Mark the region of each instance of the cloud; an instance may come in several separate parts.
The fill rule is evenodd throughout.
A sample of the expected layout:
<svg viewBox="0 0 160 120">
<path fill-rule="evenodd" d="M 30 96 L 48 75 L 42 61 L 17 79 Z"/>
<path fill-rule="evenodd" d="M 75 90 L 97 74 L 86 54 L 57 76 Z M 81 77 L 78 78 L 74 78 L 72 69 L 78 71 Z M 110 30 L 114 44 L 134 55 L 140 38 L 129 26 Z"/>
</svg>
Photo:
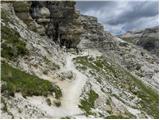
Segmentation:
<svg viewBox="0 0 160 120">
<path fill-rule="evenodd" d="M 108 23 L 112 25 L 122 24 L 127 22 L 131 22 L 140 19 L 138 18 L 146 17 L 150 17 L 154 16 L 158 14 L 158 4 L 155 2 L 138 2 L 132 1 L 134 2 L 128 2 L 127 6 L 123 8 L 122 7 L 123 11 L 122 10 L 121 14 L 118 15 L 111 20 L 109 21 L 105 21 Z"/>
<path fill-rule="evenodd" d="M 96 10 L 100 9 L 104 7 L 111 8 L 109 7 L 116 3 L 117 2 L 107 1 L 108 2 L 104 1 L 78 1 L 76 2 L 77 8 L 81 8 L 79 9 L 83 12 L 94 9 L 95 10 Z"/>
<path fill-rule="evenodd" d="M 81 13 L 87 15 L 94 16 L 98 18 L 99 22 L 103 24 L 106 30 L 112 32 L 113 34 L 117 34 L 124 33 L 129 30 L 143 29 L 143 28 L 155 26 L 159 24 L 158 21 L 159 14 L 158 7 L 159 9 L 158 2 L 159 1 L 78 1 L 76 6 L 79 10 L 80 8 Z"/>
</svg>

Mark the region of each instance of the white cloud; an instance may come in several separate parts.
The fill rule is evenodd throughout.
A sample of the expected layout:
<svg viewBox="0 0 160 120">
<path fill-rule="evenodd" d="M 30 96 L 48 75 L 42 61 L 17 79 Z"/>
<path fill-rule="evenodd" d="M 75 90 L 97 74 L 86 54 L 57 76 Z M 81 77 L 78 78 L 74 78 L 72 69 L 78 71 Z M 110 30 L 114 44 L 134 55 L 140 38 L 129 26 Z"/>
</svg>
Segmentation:
<svg viewBox="0 0 160 120">
<path fill-rule="evenodd" d="M 93 16 L 97 17 L 99 22 L 103 24 L 105 29 L 115 34 L 123 33 L 129 30 L 134 30 L 149 27 L 155 26 L 159 24 L 158 21 L 158 15 L 159 17 L 158 8 L 158 1 L 136 1 L 132 2 L 126 1 L 108 1 L 84 2 L 80 1 L 82 2 L 78 2 L 77 6 L 80 10 L 82 14 Z M 82 5 L 86 4 L 85 5 L 85 6 Z M 84 7 L 83 8 L 83 9 L 80 8 Z"/>
</svg>

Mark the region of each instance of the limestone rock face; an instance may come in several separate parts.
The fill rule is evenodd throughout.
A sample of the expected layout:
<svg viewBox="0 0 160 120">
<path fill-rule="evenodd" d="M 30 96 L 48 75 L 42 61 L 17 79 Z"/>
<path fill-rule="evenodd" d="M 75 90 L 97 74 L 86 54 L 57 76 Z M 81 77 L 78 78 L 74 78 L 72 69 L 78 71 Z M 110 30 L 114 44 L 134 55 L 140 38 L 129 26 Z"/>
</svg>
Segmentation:
<svg viewBox="0 0 160 120">
<path fill-rule="evenodd" d="M 81 24 L 80 16 L 80 12 L 75 9 L 75 5 L 76 3 L 72 1 L 53 1 L 55 2 L 47 1 L 34 1 L 30 2 L 15 2 L 14 4 L 14 8 L 16 13 L 18 17 L 24 21 L 28 26 L 28 27 L 37 32 L 41 35 L 45 36 L 46 35 L 61 46 L 65 46 L 67 48 L 76 48 L 77 45 L 80 41 L 80 36 L 83 31 L 83 28 Z"/>
<path fill-rule="evenodd" d="M 104 30 L 102 25 L 98 23 L 97 18 L 93 17 L 83 16 L 82 14 L 81 19 L 84 29 L 90 33 L 89 36 L 86 37 L 90 37 L 90 40 L 93 41 L 100 41 L 104 39 L 104 33 L 103 32 Z"/>
<path fill-rule="evenodd" d="M 60 44 L 60 46 L 65 46 L 68 48 L 74 48 L 79 43 L 80 39 L 79 37 L 83 29 L 82 29 L 79 17 L 79 12 L 75 10 L 75 2 L 67 1 L 45 2 L 39 2 L 34 1 L 33 3 L 32 1 L 31 9 L 30 11 L 32 18 L 36 20 L 38 24 L 40 24 L 44 26 L 45 28 L 45 32 L 48 36 L 49 37 L 53 39 L 53 41 L 54 41 Z"/>
<path fill-rule="evenodd" d="M 13 4 L 14 10 L 17 16 L 21 19 L 27 24 L 28 24 L 33 21 L 32 20 L 32 19 L 29 13 L 29 11 L 31 4 L 29 2 L 23 1 L 25 2 L 15 1 L 17 2 L 13 2 Z"/>
<path fill-rule="evenodd" d="M 83 15 L 81 15 L 81 20 L 84 30 L 83 34 L 81 34 L 81 41 L 79 45 L 80 48 L 83 49 L 96 48 L 111 49 L 115 48 L 115 43 L 114 45 L 113 37 L 110 33 L 105 31 L 102 25 L 99 23 L 98 22 L 97 18 L 95 17 Z"/>
<path fill-rule="evenodd" d="M 150 53 L 155 54 L 158 56 L 159 52 L 158 53 L 159 49 L 158 51 L 159 45 L 159 31 L 158 29 L 160 28 L 156 27 L 152 27 L 154 28 L 149 28 L 139 31 L 132 31 L 125 34 L 121 36 L 121 38 L 136 45 L 140 46 L 145 49 L 149 51 Z"/>
<path fill-rule="evenodd" d="M 44 27 L 38 24 L 36 23 L 38 22 L 35 22 L 30 14 L 31 2 L 23 1 L 17 1 L 13 2 L 13 5 L 14 11 L 18 18 L 19 18 L 26 24 L 29 29 L 35 32 L 37 32 L 42 35 L 43 34 L 44 36 L 45 32 Z"/>
</svg>

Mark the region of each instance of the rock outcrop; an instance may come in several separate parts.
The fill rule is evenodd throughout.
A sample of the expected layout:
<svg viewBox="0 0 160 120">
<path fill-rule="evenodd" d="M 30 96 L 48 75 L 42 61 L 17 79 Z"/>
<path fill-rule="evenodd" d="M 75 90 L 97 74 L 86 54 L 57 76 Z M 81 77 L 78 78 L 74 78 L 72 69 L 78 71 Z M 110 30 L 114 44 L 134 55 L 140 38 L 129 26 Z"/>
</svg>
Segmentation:
<svg viewBox="0 0 160 120">
<path fill-rule="evenodd" d="M 68 48 L 75 48 L 78 43 L 80 42 L 80 38 L 79 37 L 82 31 L 81 25 L 79 17 L 80 13 L 79 12 L 75 10 L 75 2 L 71 1 L 67 1 L 45 2 L 35 2 L 37 1 L 33 2 L 32 1 L 30 13 L 33 19 L 34 19 L 38 22 L 37 23 L 42 25 L 45 27 L 45 31 L 48 37 L 54 39 L 52 40 L 60 44 L 60 46 L 65 46 Z"/>
<path fill-rule="evenodd" d="M 84 31 L 81 35 L 81 41 L 78 46 L 79 46 L 79 48 L 83 49 L 98 48 L 103 47 L 105 49 L 112 49 L 112 47 L 115 47 L 114 44 L 113 40 L 112 42 L 113 36 L 108 32 L 104 31 L 104 30 L 103 26 L 99 23 L 98 22 L 97 18 L 91 16 L 81 15 L 80 18 L 81 18 L 81 22 L 83 26 Z"/>
<path fill-rule="evenodd" d="M 41 2 L 37 1 L 32 1 L 34 2 L 14 2 L 14 8 L 17 16 L 25 22 L 31 29 L 32 30 L 34 30 L 38 32 L 42 35 L 46 35 L 61 46 L 65 46 L 67 48 L 76 48 L 77 45 L 80 41 L 80 35 L 83 31 L 83 30 L 79 16 L 80 16 L 80 12 L 75 9 L 75 4 L 77 4 L 73 1 L 58 1 L 50 2 L 52 1 L 44 2 L 46 1 Z"/>
</svg>

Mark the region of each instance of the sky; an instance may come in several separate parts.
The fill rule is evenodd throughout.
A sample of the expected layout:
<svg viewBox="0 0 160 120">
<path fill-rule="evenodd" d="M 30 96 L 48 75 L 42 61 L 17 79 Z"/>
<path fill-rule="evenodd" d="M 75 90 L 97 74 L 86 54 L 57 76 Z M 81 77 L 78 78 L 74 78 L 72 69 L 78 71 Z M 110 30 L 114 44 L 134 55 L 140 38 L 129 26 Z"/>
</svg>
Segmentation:
<svg viewBox="0 0 160 120">
<path fill-rule="evenodd" d="M 138 1 L 125 1 L 116 0 L 112 1 L 77 1 L 76 6 L 76 8 L 80 10 L 81 14 L 92 16 L 94 16 L 98 18 L 98 22 L 102 23 L 106 31 L 108 31 L 116 35 L 123 34 L 128 31 L 140 30 L 146 28 L 155 26 L 159 25 L 159 19 L 158 21 L 159 15 L 159 11 L 158 0 L 152 0 Z"/>
</svg>

